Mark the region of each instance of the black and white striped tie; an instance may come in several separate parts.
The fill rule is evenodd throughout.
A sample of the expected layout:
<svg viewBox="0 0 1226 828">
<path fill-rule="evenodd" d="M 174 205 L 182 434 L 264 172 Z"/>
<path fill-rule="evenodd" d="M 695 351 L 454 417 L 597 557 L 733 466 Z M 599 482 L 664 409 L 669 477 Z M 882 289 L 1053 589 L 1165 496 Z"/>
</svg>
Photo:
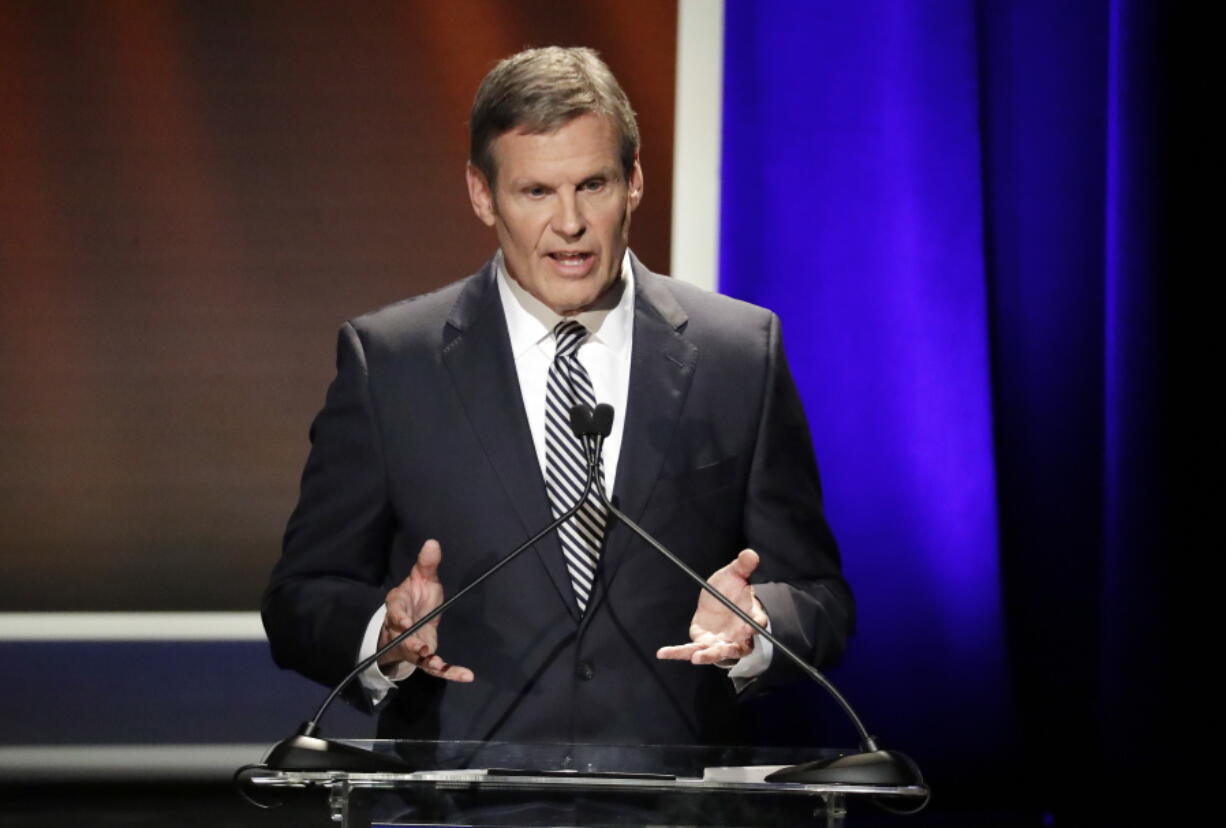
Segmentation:
<svg viewBox="0 0 1226 828">
<path fill-rule="evenodd" d="M 570 427 L 570 410 L 574 405 L 585 404 L 594 408 L 597 403 L 589 375 L 577 358 L 577 350 L 589 333 L 584 326 L 572 320 L 563 320 L 553 329 L 558 347 L 548 373 L 546 399 L 546 487 L 553 514 L 557 518 L 581 498 L 587 475 L 587 462 L 583 446 Z M 596 487 L 600 483 L 594 483 L 592 492 L 580 510 L 559 528 L 559 537 L 580 612 L 585 612 L 591 592 L 605 530 L 607 511 L 596 495 Z M 597 472 L 603 479 L 603 463 Z"/>
</svg>

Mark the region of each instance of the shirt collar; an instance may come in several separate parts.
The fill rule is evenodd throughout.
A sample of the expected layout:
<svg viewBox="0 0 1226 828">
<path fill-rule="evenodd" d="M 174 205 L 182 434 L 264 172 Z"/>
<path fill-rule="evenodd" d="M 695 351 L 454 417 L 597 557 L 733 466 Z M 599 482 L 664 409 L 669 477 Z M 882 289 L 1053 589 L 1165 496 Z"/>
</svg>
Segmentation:
<svg viewBox="0 0 1226 828">
<path fill-rule="evenodd" d="M 553 329 L 563 317 L 530 294 L 508 274 L 501 251 L 494 257 L 498 288 L 507 324 L 513 356 L 517 360 L 528 350 L 551 338 Z M 628 249 L 623 257 L 620 278 L 605 297 L 612 299 L 615 291 L 619 291 L 615 303 L 583 312 L 572 318 L 585 326 L 591 332 L 589 341 L 601 343 L 618 355 L 623 353 L 630 343 L 633 329 L 634 277 Z"/>
</svg>

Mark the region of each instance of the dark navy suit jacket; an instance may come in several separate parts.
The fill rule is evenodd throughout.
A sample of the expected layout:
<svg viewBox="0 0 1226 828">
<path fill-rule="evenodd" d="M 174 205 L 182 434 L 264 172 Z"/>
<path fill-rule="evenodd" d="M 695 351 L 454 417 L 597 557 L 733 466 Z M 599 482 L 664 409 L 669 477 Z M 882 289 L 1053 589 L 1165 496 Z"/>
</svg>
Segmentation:
<svg viewBox="0 0 1226 828">
<path fill-rule="evenodd" d="M 424 539 L 437 538 L 444 549 L 440 578 L 451 595 L 552 518 L 519 389 L 492 263 L 475 275 L 433 293 L 387 307 L 344 324 L 339 335 L 337 376 L 315 421 L 299 499 L 264 599 L 263 615 L 276 663 L 331 686 L 352 669 L 366 625 L 388 590 L 405 578 Z M 780 638 L 818 665 L 840 654 L 853 624 L 853 604 L 821 506 L 818 476 L 805 418 L 782 351 L 778 318 L 769 311 L 651 273 L 635 259 L 634 345 L 625 428 L 614 493 L 622 509 L 702 574 L 712 573 L 749 545 L 762 555 L 755 588 Z M 556 537 L 549 536 L 450 610 L 441 620 L 439 654 L 474 670 L 476 682 L 457 685 L 416 672 L 380 707 L 380 736 L 407 738 L 678 744 L 740 741 L 733 684 L 721 669 L 655 659 L 657 647 L 686 641 L 698 589 L 623 526 L 612 523 L 589 610 L 579 616 Z M 752 684 L 756 691 L 795 677 L 779 656 Z"/>
</svg>

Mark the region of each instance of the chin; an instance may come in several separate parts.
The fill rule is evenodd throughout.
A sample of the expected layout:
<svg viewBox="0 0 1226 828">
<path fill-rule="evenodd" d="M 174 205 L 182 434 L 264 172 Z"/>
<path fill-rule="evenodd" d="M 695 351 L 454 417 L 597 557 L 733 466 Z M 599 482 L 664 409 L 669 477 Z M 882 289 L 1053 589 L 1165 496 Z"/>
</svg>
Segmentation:
<svg viewBox="0 0 1226 828">
<path fill-rule="evenodd" d="M 589 301 L 560 303 L 550 306 L 559 314 L 565 316 L 575 315 L 583 311 L 591 305 L 595 300 L 587 300 Z"/>
<path fill-rule="evenodd" d="M 587 291 L 581 294 L 571 292 L 555 297 L 553 301 L 547 303 L 552 308 L 563 315 L 581 312 L 596 302 L 601 295 L 601 291 Z"/>
</svg>

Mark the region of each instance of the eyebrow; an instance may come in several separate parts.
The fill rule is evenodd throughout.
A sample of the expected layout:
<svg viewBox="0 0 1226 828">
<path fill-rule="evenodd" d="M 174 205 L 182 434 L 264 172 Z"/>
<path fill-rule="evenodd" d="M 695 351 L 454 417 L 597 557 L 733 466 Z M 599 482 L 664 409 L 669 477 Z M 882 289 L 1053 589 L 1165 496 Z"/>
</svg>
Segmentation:
<svg viewBox="0 0 1226 828">
<path fill-rule="evenodd" d="M 613 180 L 619 178 L 619 171 L 617 165 L 609 165 L 592 172 L 579 179 L 577 186 L 595 179 Z M 553 185 L 533 177 L 524 176 L 517 178 L 512 178 L 508 185 L 513 189 L 522 189 L 540 186 L 549 189 L 556 189 Z"/>
</svg>

